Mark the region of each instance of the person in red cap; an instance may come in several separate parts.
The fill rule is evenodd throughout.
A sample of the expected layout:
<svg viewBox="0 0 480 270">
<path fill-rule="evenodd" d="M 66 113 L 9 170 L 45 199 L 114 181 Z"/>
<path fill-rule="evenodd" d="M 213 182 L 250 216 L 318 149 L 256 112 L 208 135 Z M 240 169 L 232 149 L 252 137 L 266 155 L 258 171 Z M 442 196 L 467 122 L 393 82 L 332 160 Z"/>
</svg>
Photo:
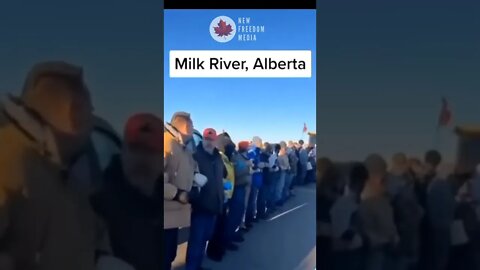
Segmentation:
<svg viewBox="0 0 480 270">
<path fill-rule="evenodd" d="M 206 128 L 203 133 L 203 141 L 197 147 L 196 151 L 193 156 L 198 165 L 199 173 L 205 176 L 207 180 L 202 187 L 198 198 L 192 201 L 192 209 L 190 233 L 188 243 L 186 263 L 186 270 L 199 270 L 201 267 L 206 248 L 207 242 L 212 237 L 216 219 L 223 212 L 224 196 L 224 187 L 223 180 L 227 175 L 227 171 L 220 153 L 216 146 L 217 134 L 215 130 L 211 128 Z"/>
<path fill-rule="evenodd" d="M 114 255 L 130 264 L 136 269 L 152 270 L 157 269 L 163 269 L 164 262 L 161 258 L 162 248 L 161 236 L 163 232 L 162 215 L 162 200 L 157 188 L 163 175 L 162 159 L 163 143 L 162 137 L 164 128 L 162 120 L 154 115 L 147 113 L 133 115 L 127 122 L 124 133 L 124 145 L 121 154 L 115 157 L 106 171 L 106 184 L 103 189 L 92 197 L 92 204 L 99 215 L 103 217 L 108 227 Z"/>
</svg>

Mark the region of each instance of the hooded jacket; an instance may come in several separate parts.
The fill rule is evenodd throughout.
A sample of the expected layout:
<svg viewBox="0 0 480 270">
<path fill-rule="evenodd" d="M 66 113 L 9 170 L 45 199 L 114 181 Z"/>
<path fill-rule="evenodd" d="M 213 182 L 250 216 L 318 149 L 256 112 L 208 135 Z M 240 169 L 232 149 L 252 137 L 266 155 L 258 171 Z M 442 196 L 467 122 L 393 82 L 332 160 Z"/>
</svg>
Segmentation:
<svg viewBox="0 0 480 270">
<path fill-rule="evenodd" d="M 164 229 L 169 229 L 173 228 L 186 227 L 190 226 L 191 204 L 183 204 L 174 200 L 176 195 L 179 190 L 190 191 L 193 184 L 194 174 L 197 170 L 197 165 L 193 157 L 193 152 L 183 141 L 181 134 L 171 125 L 167 123 L 165 126 L 164 139 L 164 166 L 165 170 L 164 185 Z"/>
<path fill-rule="evenodd" d="M 235 176 L 236 180 L 235 185 L 238 186 L 245 186 L 250 185 L 252 180 L 252 176 L 250 173 L 250 168 L 247 163 L 248 159 L 244 154 L 240 153 L 236 152 L 233 157 L 233 161 L 235 165 Z"/>
<path fill-rule="evenodd" d="M 198 165 L 199 172 L 207 177 L 208 181 L 201 189 L 199 196 L 192 204 L 193 210 L 215 215 L 221 214 L 223 210 L 224 196 L 223 178 L 228 175 L 219 151 L 215 148 L 212 155 L 205 151 L 201 142 L 197 147 L 194 158 Z"/>
<path fill-rule="evenodd" d="M 8 97 L 2 104 L 3 110 L 0 114 L 0 140 L 2 144 L 0 158 L 0 242 L 3 249 L 0 253 L 5 253 L 13 259 L 16 270 L 42 269 L 55 270 L 95 270 L 95 250 L 109 250 L 102 225 L 91 207 L 89 199 L 89 193 L 79 192 L 73 184 L 69 167 L 62 163 L 55 138 L 51 129 L 29 111 L 20 102 Z"/>
</svg>

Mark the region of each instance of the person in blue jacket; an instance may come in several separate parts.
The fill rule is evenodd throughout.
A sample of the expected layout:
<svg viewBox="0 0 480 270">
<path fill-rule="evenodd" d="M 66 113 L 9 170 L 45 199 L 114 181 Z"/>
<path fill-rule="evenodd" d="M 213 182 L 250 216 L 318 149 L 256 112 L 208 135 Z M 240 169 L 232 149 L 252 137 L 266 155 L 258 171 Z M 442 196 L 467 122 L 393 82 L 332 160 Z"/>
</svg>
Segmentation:
<svg viewBox="0 0 480 270">
<path fill-rule="evenodd" d="M 261 164 L 260 159 L 262 148 L 262 141 L 260 137 L 254 137 L 250 149 L 247 154 L 247 157 L 252 161 L 253 165 L 252 183 L 251 188 L 249 195 L 246 213 L 245 218 L 245 225 L 247 228 L 251 228 L 254 221 L 258 220 L 257 206 L 258 194 L 263 182 L 263 175 L 262 171 L 264 164 Z"/>
</svg>

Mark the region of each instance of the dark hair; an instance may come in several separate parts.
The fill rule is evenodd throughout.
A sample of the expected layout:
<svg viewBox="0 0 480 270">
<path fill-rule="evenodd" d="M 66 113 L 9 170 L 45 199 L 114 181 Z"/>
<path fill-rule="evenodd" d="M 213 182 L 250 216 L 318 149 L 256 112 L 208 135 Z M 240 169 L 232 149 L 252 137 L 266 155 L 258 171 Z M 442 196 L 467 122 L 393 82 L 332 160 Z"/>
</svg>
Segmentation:
<svg viewBox="0 0 480 270">
<path fill-rule="evenodd" d="M 232 161 L 233 154 L 235 151 L 235 144 L 231 143 L 227 143 L 225 146 L 225 153 L 224 153 L 230 161 L 231 159 Z"/>
<path fill-rule="evenodd" d="M 303 140 L 299 140 L 299 144 L 302 145 L 304 144 L 304 141 Z"/>
<path fill-rule="evenodd" d="M 320 192 L 331 191 L 338 195 L 343 191 L 340 186 L 339 184 L 341 180 L 340 177 L 341 176 L 337 168 L 333 163 L 329 163 L 327 162 L 324 167 L 322 175 L 321 175 L 319 180 L 318 187 Z"/>
<path fill-rule="evenodd" d="M 280 144 L 275 144 L 274 148 L 276 152 L 277 151 L 280 151 L 281 149 L 281 148 Z"/>
<path fill-rule="evenodd" d="M 359 194 L 363 191 L 365 185 L 368 178 L 368 171 L 366 167 L 366 166 L 361 163 L 355 163 L 351 169 L 350 171 L 349 178 L 349 188 L 356 193 Z"/>
<path fill-rule="evenodd" d="M 442 159 L 441 153 L 436 150 L 430 150 L 426 152 L 425 157 L 425 162 L 435 167 L 436 167 L 441 163 Z"/>
</svg>

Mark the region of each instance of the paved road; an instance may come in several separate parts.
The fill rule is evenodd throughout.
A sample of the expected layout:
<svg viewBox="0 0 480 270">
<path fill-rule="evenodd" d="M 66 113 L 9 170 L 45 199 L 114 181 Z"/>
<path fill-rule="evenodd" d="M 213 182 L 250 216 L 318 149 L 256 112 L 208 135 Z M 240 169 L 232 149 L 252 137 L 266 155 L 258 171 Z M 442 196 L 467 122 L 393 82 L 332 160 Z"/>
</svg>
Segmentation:
<svg viewBox="0 0 480 270">
<path fill-rule="evenodd" d="M 213 270 L 311 270 L 315 268 L 316 255 L 315 257 L 316 233 L 316 208 L 315 204 L 316 200 L 315 187 L 311 186 L 297 188 L 296 192 L 297 196 L 293 198 L 273 216 L 268 220 L 257 223 L 253 229 L 245 235 L 245 242 L 240 244 L 240 250 L 228 253 L 222 262 L 218 263 L 205 259 L 203 266 Z M 173 266 L 177 266 L 176 270 L 183 270 L 183 266 L 185 261 L 186 242 L 188 235 L 188 231 L 184 230 L 181 233 L 177 259 Z"/>
</svg>

